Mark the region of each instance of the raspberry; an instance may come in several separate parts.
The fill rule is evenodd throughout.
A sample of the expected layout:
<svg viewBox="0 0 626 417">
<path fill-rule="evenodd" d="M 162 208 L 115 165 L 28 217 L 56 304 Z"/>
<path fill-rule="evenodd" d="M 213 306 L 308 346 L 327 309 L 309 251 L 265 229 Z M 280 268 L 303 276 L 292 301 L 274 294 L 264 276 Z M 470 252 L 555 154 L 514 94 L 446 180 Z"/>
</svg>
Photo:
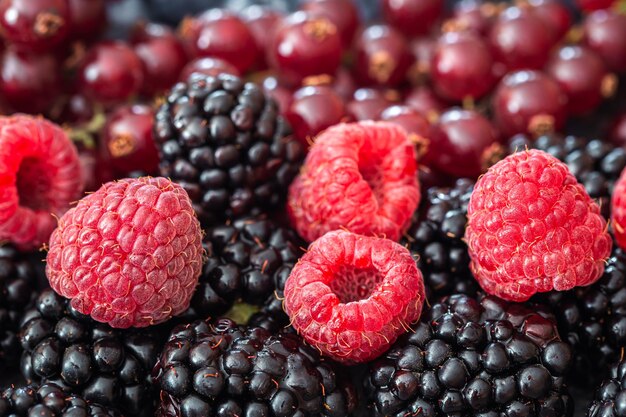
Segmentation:
<svg viewBox="0 0 626 417">
<path fill-rule="evenodd" d="M 568 290 L 576 286 L 587 286 L 598 280 L 601 276 L 612 245 L 605 219 L 601 216 L 598 204 L 590 198 L 584 188 L 569 171 L 566 165 L 547 153 L 539 150 L 530 150 L 511 155 L 494 165 L 476 183 L 468 208 L 468 224 L 465 235 L 471 259 L 471 269 L 482 287 L 489 293 L 511 301 L 524 301 L 537 292 L 558 291 Z"/>
<path fill-rule="evenodd" d="M 8 117 L 0 117 L 0 241 L 10 241 L 21 249 L 33 249 L 47 241 L 55 226 L 54 216 L 61 216 L 78 197 L 81 191 L 81 182 L 80 165 L 77 150 L 60 127 L 44 119 L 19 114 Z"/>
<path fill-rule="evenodd" d="M 201 230 L 189 198 L 183 188 L 167 179 L 142 177 L 106 183 L 96 192 L 82 199 L 60 219 L 59 225 L 51 236 L 46 271 L 51 286 L 58 294 L 71 299 L 71 306 L 79 312 L 117 328 L 142 327 L 162 322 L 186 310 L 198 281 L 202 263 Z"/>
<path fill-rule="evenodd" d="M 381 235 L 397 241 L 409 225 L 410 219 L 420 200 L 420 193 L 417 175 L 416 152 L 404 129 L 392 123 L 364 121 L 356 123 L 336 125 L 321 133 L 311 148 L 300 174 L 292 184 L 289 191 L 288 213 L 299 234 L 306 240 L 311 242 L 330 231 L 344 228 L 352 232 L 364 235 Z"/>
<path fill-rule="evenodd" d="M 611 199 L 611 210 L 612 214 L 611 218 L 612 222 L 612 226 L 616 242 L 622 249 L 626 249 L 626 167 L 622 172 L 618 180 L 615 185 Z"/>
<path fill-rule="evenodd" d="M 342 363 L 350 364 L 368 361 L 379 356 L 403 333 L 409 329 L 408 325 L 419 319 L 425 297 L 425 290 L 421 272 L 407 249 L 388 239 L 362 236 L 339 230 L 326 234 L 311 244 L 308 251 L 295 266 L 285 284 L 284 306 L 293 326 L 308 343 L 316 347 L 324 354 Z"/>
</svg>

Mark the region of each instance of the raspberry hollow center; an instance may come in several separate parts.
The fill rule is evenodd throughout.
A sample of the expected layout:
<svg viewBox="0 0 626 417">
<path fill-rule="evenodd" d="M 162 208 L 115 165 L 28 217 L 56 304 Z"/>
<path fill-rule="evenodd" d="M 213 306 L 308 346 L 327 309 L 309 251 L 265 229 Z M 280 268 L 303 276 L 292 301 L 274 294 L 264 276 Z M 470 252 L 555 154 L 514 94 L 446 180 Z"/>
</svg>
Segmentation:
<svg viewBox="0 0 626 417">
<path fill-rule="evenodd" d="M 347 303 L 355 301 L 359 301 L 368 298 L 383 280 L 383 276 L 375 269 L 371 267 L 367 268 L 341 267 L 334 275 L 330 284 L 330 288 L 337 296 L 341 303 Z"/>
<path fill-rule="evenodd" d="M 34 158 L 25 158 L 20 165 L 19 169 L 16 176 L 16 186 L 20 205 L 31 209 L 35 211 L 42 210 L 49 210 L 50 203 L 48 193 L 51 187 L 49 179 L 49 174 L 45 169 L 44 163 Z"/>
</svg>

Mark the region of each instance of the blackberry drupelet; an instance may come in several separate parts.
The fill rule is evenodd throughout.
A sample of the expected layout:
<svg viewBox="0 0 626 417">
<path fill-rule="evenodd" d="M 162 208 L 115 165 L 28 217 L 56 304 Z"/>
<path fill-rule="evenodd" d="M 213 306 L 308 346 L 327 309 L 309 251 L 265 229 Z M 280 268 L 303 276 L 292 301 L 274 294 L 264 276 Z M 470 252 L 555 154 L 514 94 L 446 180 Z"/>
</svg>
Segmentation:
<svg viewBox="0 0 626 417">
<path fill-rule="evenodd" d="M 587 413 L 587 417 L 620 417 L 626 415 L 626 362 L 623 358 L 619 363 L 612 365 L 610 371 L 612 376 L 602 382 L 596 391 L 594 400 L 589 406 Z"/>
<path fill-rule="evenodd" d="M 460 293 L 441 300 L 424 313 L 420 321 L 383 356 L 369 365 L 369 373 L 365 385 L 372 416 L 402 417 L 412 415 L 423 417 L 456 416 L 501 417 L 526 416 L 572 416 L 573 402 L 564 383 L 564 375 L 571 361 L 570 347 L 560 340 L 554 323 L 548 315 L 540 314 L 520 304 L 507 303 L 494 297 L 474 298 Z"/>
<path fill-rule="evenodd" d="M 153 403 L 154 397 L 151 380 L 151 372 L 165 337 L 152 328 L 136 330 L 118 330 L 97 322 L 75 311 L 67 300 L 48 289 L 40 293 L 33 306 L 25 314 L 21 326 L 20 339 L 24 349 L 21 362 L 21 371 L 25 378 L 37 382 L 52 382 L 90 401 L 117 408 L 126 417 L 138 416 L 145 417 L 153 415 L 154 411 Z"/>
<path fill-rule="evenodd" d="M 608 219 L 610 215 L 610 197 L 615 182 L 626 165 L 626 149 L 599 139 L 589 139 L 572 136 L 563 137 L 556 134 L 551 134 L 538 137 L 535 141 L 524 135 L 516 135 L 509 141 L 509 151 L 512 152 L 531 148 L 546 151 L 565 163 L 578 180 L 585 188 L 590 196 L 599 203 L 603 216 Z"/>
<path fill-rule="evenodd" d="M 451 187 L 435 187 L 429 188 L 421 202 L 403 242 L 413 253 L 419 255 L 417 263 L 423 275 L 425 284 L 429 297 L 447 295 L 455 293 L 475 294 L 479 287 L 469 268 L 470 261 L 467 246 L 463 240 L 467 219 L 467 207 L 474 184 L 473 180 L 465 179 L 460 179 Z"/>
<path fill-rule="evenodd" d="M 544 304 L 554 306 L 554 314 L 557 320 L 560 334 L 573 348 L 574 357 L 570 380 L 574 384 L 588 387 L 595 386 L 608 375 L 610 365 L 620 359 L 621 353 L 626 346 L 626 253 L 615 245 L 608 261 L 604 273 L 598 281 L 587 287 L 579 287 L 563 292 L 551 292 L 535 296 L 532 300 Z"/>
<path fill-rule="evenodd" d="M 261 87 L 226 73 L 215 77 L 193 74 L 186 81 L 176 84 L 155 115 L 154 137 L 161 154 L 160 174 L 181 184 L 189 193 L 201 223 L 205 226 L 220 224 L 227 218 L 232 219 L 267 211 L 283 203 L 289 185 L 297 173 L 304 157 L 304 149 L 291 135 L 291 129 L 286 121 L 279 113 L 276 103 L 264 93 Z"/>
<path fill-rule="evenodd" d="M 33 295 L 36 284 L 36 274 L 34 266 L 28 258 L 9 245 L 5 246 L 0 246 L 0 368 L 13 367 L 21 351 L 19 339 L 17 335 L 21 318 L 28 303 L 33 299 Z"/>
<path fill-rule="evenodd" d="M 229 416 L 305 417 L 320 416 L 345 417 L 351 415 L 356 406 L 356 398 L 353 385 L 339 379 L 340 368 L 330 362 L 324 361 L 314 349 L 307 345 L 295 334 L 271 333 L 265 329 L 239 326 L 229 319 L 221 319 L 213 323 L 198 321 L 175 328 L 161 354 L 160 361 L 155 369 L 155 378 L 161 390 L 161 402 L 157 417 Z"/>
<path fill-rule="evenodd" d="M 40 386 L 32 384 L 26 386 L 6 388 L 0 396 L 0 416 L 21 417 L 121 417 L 122 415 L 115 410 L 87 401 L 78 395 L 65 393 L 59 386 L 52 384 L 44 384 Z"/>
<path fill-rule="evenodd" d="M 302 251 L 302 245 L 296 234 L 291 230 L 280 226 L 263 216 L 256 216 L 233 221 L 223 225 L 207 229 L 203 244 L 207 254 L 199 284 L 192 299 L 190 309 L 184 316 L 190 318 L 202 319 L 219 316 L 228 311 L 236 301 L 240 301 L 261 307 L 268 299 L 275 299 L 275 291 L 287 278 Z"/>
</svg>

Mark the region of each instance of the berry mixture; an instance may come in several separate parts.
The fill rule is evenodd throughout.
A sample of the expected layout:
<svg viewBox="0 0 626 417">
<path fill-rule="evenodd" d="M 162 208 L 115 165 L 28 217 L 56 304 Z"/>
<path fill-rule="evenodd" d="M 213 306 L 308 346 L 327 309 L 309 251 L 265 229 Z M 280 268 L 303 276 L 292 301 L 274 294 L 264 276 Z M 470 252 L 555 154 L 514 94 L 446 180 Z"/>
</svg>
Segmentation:
<svg viewBox="0 0 626 417">
<path fill-rule="evenodd" d="M 626 397 L 622 390 L 626 341 L 626 7 L 619 0 L 0 0 L 0 417 L 626 417 Z"/>
</svg>

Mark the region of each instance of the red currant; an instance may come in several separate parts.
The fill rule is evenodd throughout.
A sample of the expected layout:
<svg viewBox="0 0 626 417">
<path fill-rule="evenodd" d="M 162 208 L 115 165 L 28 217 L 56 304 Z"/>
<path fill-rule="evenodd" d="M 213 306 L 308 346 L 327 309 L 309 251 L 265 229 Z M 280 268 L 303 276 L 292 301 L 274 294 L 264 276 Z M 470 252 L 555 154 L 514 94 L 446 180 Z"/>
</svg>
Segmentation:
<svg viewBox="0 0 626 417">
<path fill-rule="evenodd" d="M 346 101 L 351 100 L 354 94 L 357 89 L 356 83 L 351 73 L 348 69 L 341 67 L 337 72 L 333 84 L 333 89 Z"/>
<path fill-rule="evenodd" d="M 138 27 L 131 39 L 136 53 L 144 65 L 144 80 L 141 91 L 148 96 L 156 95 L 170 88 L 179 78 L 181 72 L 187 62 L 187 54 L 182 44 L 170 29 L 162 25 L 150 23 Z"/>
<path fill-rule="evenodd" d="M 336 26 L 328 18 L 314 16 L 305 12 L 296 12 L 285 19 L 282 26 L 277 30 L 269 51 L 269 61 L 271 66 L 280 73 L 281 80 L 292 85 L 298 84 L 307 77 L 323 75 L 334 75 L 340 65 L 342 53 L 341 39 Z"/>
<path fill-rule="evenodd" d="M 398 29 L 408 37 L 412 37 L 425 34 L 429 31 L 435 22 L 440 16 L 443 10 L 444 0 L 382 0 L 382 4 L 383 14 L 386 22 Z"/>
<path fill-rule="evenodd" d="M 565 46 L 555 52 L 546 66 L 546 73 L 554 78 L 559 84 L 568 97 L 568 112 L 573 115 L 579 115 L 587 113 L 597 107 L 604 97 L 613 94 L 616 81 L 615 75 L 608 73 L 605 63 L 595 52 L 585 46 Z"/>
<path fill-rule="evenodd" d="M 364 120 L 378 120 L 382 112 L 388 107 L 394 104 L 393 92 L 386 92 L 381 90 L 369 88 L 360 88 L 354 92 L 352 100 L 349 101 L 347 105 L 347 111 L 351 118 L 359 121 Z"/>
<path fill-rule="evenodd" d="M 241 17 L 247 25 L 256 43 L 257 48 L 260 52 L 257 61 L 254 66 L 255 69 L 263 70 L 267 68 L 266 57 L 272 40 L 278 27 L 279 27 L 284 17 L 284 14 L 274 9 L 257 5 L 250 5 L 241 12 Z"/>
<path fill-rule="evenodd" d="M 557 42 L 563 38 L 570 28 L 572 23 L 572 17 L 567 7 L 561 2 L 557 0 L 527 0 L 532 7 L 532 11 L 538 18 L 544 22 L 545 27 L 549 28 L 553 35 L 553 41 Z"/>
<path fill-rule="evenodd" d="M 435 38 L 426 36 L 413 39 L 410 43 L 410 49 L 414 58 L 414 63 L 410 72 L 411 81 L 415 84 L 420 84 L 431 76 L 431 67 L 432 59 L 435 53 L 437 41 Z"/>
<path fill-rule="evenodd" d="M 240 76 L 240 72 L 233 65 L 226 61 L 218 58 L 202 57 L 204 58 L 197 58 L 187 63 L 181 72 L 179 80 L 184 81 L 193 73 L 198 73 L 211 76 L 216 76 L 221 73 L 228 73 L 236 76 Z"/>
<path fill-rule="evenodd" d="M 98 37 L 105 28 L 107 21 L 107 17 L 105 0 L 67 0 L 69 9 L 70 27 L 70 37 L 74 40 L 92 40 Z"/>
<path fill-rule="evenodd" d="M 451 32 L 443 35 L 438 41 L 432 63 L 431 75 L 434 87 L 439 94 L 448 99 L 460 101 L 466 98 L 480 98 L 491 90 L 496 81 L 492 70 L 493 60 L 490 50 L 484 41 L 476 35 L 470 32 Z"/>
<path fill-rule="evenodd" d="M 626 15 L 607 10 L 599 10 L 588 15 L 584 21 L 584 35 L 583 43 L 587 45 L 601 56 L 608 66 L 609 70 L 614 71 L 619 73 L 626 72 Z"/>
<path fill-rule="evenodd" d="M 159 155 L 152 136 L 153 114 L 151 107 L 144 105 L 134 104 L 136 105 L 125 105 L 116 109 L 113 113 L 108 116 L 106 124 L 102 132 L 102 139 L 100 143 L 100 149 L 102 157 L 114 171 L 117 176 L 125 177 L 135 171 L 140 171 L 146 174 L 152 175 L 156 173 L 158 169 Z"/>
<path fill-rule="evenodd" d="M 545 27 L 544 21 L 530 11 L 516 7 L 508 7 L 497 19 L 490 33 L 490 42 L 496 59 L 505 64 L 509 70 L 521 69 L 525 68 L 536 69 L 542 68 L 548 59 L 549 53 L 554 41 L 554 34 Z"/>
<path fill-rule="evenodd" d="M 380 120 L 392 122 L 401 126 L 410 134 L 417 135 L 418 138 L 427 138 L 429 135 L 430 125 L 427 119 L 423 115 L 412 108 L 405 105 L 394 105 L 385 109 L 380 116 Z"/>
<path fill-rule="evenodd" d="M 128 45 L 120 41 L 104 41 L 92 47 L 83 60 L 78 73 L 80 88 L 84 94 L 96 101 L 107 104 L 125 101 L 139 92 L 144 80 L 143 64 L 133 49 Z"/>
<path fill-rule="evenodd" d="M 431 130 L 430 140 L 425 157 L 425 164 L 431 165 L 436 169 L 447 174 L 458 177 L 478 177 L 484 170 L 493 150 L 492 146 L 498 143 L 498 136 L 495 129 L 489 120 L 476 111 L 453 108 L 443 113 Z"/>
<path fill-rule="evenodd" d="M 583 11 L 589 12 L 597 10 L 606 9 L 610 8 L 615 2 L 615 0 L 576 0 L 577 6 Z"/>
<path fill-rule="evenodd" d="M 487 35 L 493 23 L 496 13 L 496 6 L 476 0 L 461 0 L 455 4 L 453 12 L 453 27 L 461 30 L 474 32 L 482 36 Z"/>
<path fill-rule="evenodd" d="M 68 124 L 75 125 L 89 122 L 94 116 L 95 112 L 93 102 L 83 95 L 79 93 L 75 93 L 63 98 L 58 109 L 57 108 L 53 115 L 50 115 L 53 120 L 60 124 Z"/>
<path fill-rule="evenodd" d="M 347 49 L 351 46 L 353 40 L 356 32 L 360 24 L 360 19 L 358 11 L 352 0 L 307 0 L 299 7 L 303 10 L 315 16 L 326 18 L 334 24 L 339 31 L 343 47 Z"/>
<path fill-rule="evenodd" d="M 45 53 L 35 53 L 18 50 L 12 46 L 3 51 L 0 72 L 0 95 L 5 102 L 16 111 L 32 113 L 42 113 L 48 110 L 60 91 L 61 81 L 59 62 L 53 54 Z"/>
<path fill-rule="evenodd" d="M 69 14 L 67 0 L 1 0 L 0 5 L 0 27 L 3 36 L 8 42 L 33 51 L 48 51 L 60 44 L 67 37 L 69 30 Z"/>
<path fill-rule="evenodd" d="M 400 85 L 407 80 L 407 73 L 414 61 L 408 43 L 400 32 L 388 25 L 374 25 L 364 29 L 356 41 L 354 73 L 357 81 L 364 85 L 375 85 L 393 87 Z"/>
<path fill-rule="evenodd" d="M 556 81 L 549 76 L 539 71 L 523 70 L 509 74 L 501 81 L 494 94 L 492 107 L 496 124 L 505 137 L 509 137 L 515 134 L 529 132 L 535 134 L 540 134 L 552 130 L 558 131 L 564 124 L 566 117 L 567 97 Z"/>
<path fill-rule="evenodd" d="M 280 84 L 279 80 L 275 76 L 269 75 L 262 79 L 260 83 L 263 87 L 265 92 L 276 101 L 281 112 L 284 114 L 289 108 L 293 99 L 293 92 L 286 87 Z"/>
<path fill-rule="evenodd" d="M 625 147 L 626 145 L 626 112 L 621 112 L 623 113 L 617 115 L 612 124 L 609 130 L 609 138 L 615 145 Z"/>
<path fill-rule="evenodd" d="M 240 73 L 245 73 L 255 62 L 259 52 L 253 36 L 247 25 L 237 16 L 225 10 L 219 9 L 211 9 L 194 18 L 183 20 L 180 29 L 181 36 L 188 45 L 194 57 L 209 57 L 223 59 L 237 68 Z"/>
<path fill-rule="evenodd" d="M 409 92 L 405 99 L 405 104 L 419 112 L 430 120 L 436 120 L 439 116 L 449 105 L 436 95 L 434 91 L 429 86 L 418 86 Z"/>
<path fill-rule="evenodd" d="M 295 135 L 305 146 L 319 133 L 329 127 L 346 120 L 347 118 L 345 106 L 343 101 L 340 96 L 329 87 L 325 86 L 307 86 L 296 91 L 293 96 L 293 100 L 286 115 L 294 131 Z"/>
</svg>

